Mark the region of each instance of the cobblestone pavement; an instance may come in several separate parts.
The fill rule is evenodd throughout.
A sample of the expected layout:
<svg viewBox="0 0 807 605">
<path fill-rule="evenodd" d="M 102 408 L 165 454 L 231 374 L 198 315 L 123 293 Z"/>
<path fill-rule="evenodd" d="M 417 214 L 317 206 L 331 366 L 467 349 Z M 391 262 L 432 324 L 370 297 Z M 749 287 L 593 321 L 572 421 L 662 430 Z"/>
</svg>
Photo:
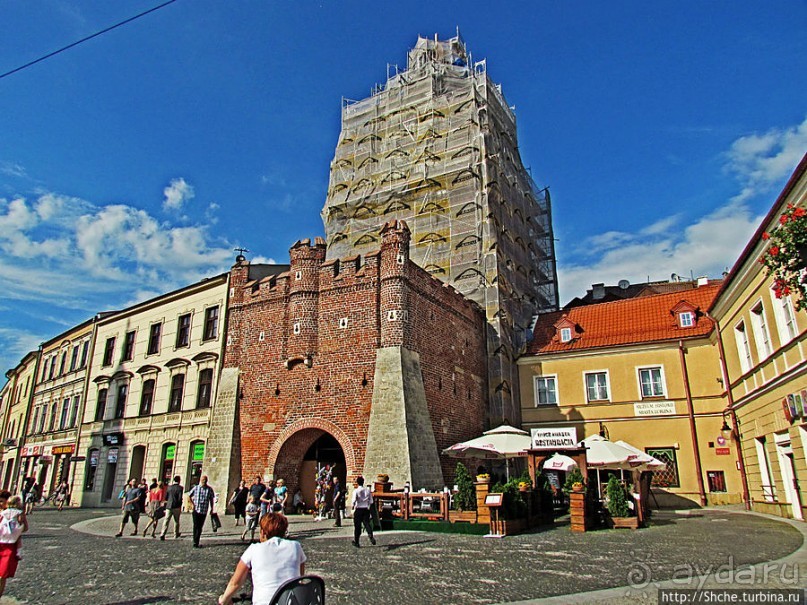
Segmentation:
<svg viewBox="0 0 807 605">
<path fill-rule="evenodd" d="M 379 532 L 375 548 L 364 540 L 360 550 L 350 546 L 351 522 L 337 530 L 330 521 L 314 523 L 307 517 L 291 517 L 290 533 L 301 542 L 308 558 L 307 571 L 325 577 L 327 605 L 429 603 L 472 604 L 546 602 L 656 603 L 656 583 L 722 569 L 735 586 L 748 582 L 749 564 L 780 560 L 764 579 L 757 573 L 757 586 L 806 586 L 807 564 L 803 542 L 805 524 L 725 510 L 707 510 L 688 514 L 656 513 L 651 528 L 635 531 L 613 529 L 574 535 L 564 523 L 539 532 L 501 539 L 418 532 Z M 41 604 L 139 605 L 188 603 L 215 604 L 244 548 L 231 517 L 223 518 L 224 526 L 216 535 L 206 526 L 201 549 L 191 548 L 189 515 L 182 515 L 182 538 L 163 541 L 140 537 L 113 538 L 119 519 L 111 510 L 66 510 L 61 513 L 51 510 L 38 510 L 31 517 L 31 531 L 23 537 L 23 558 L 16 578 L 10 580 L 0 605 Z M 723 586 L 720 577 L 709 580 Z"/>
</svg>

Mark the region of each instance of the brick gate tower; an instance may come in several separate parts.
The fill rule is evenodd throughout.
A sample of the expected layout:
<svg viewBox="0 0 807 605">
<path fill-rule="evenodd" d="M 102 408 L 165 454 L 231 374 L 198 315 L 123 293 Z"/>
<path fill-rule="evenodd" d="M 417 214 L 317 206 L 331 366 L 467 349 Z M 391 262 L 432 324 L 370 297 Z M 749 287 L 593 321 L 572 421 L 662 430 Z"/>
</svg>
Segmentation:
<svg viewBox="0 0 807 605">
<path fill-rule="evenodd" d="M 488 421 L 494 425 L 504 419 L 517 424 L 520 420 L 515 359 L 522 349 L 531 319 L 536 312 L 556 310 L 558 301 L 549 191 L 537 188 L 523 165 L 518 152 L 515 115 L 505 101 L 500 88 L 488 78 L 484 61 L 473 63 L 459 36 L 445 41 L 421 38 L 409 53 L 407 70 L 388 73 L 386 84 L 365 100 L 343 102 L 342 129 L 331 166 L 328 195 L 322 214 L 325 228 L 328 260 L 363 254 L 380 247 L 382 225 L 393 219 L 405 219 L 411 230 L 411 259 L 435 277 L 447 283 L 484 308 L 488 323 L 486 344 L 489 357 Z"/>
</svg>

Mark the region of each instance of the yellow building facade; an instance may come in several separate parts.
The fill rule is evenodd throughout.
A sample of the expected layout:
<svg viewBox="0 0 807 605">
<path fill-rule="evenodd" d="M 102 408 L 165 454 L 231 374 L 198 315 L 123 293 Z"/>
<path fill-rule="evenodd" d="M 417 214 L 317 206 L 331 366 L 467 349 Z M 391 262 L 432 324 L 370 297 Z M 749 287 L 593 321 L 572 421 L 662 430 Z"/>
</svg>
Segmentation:
<svg viewBox="0 0 807 605">
<path fill-rule="evenodd" d="M 523 428 L 575 427 L 578 440 L 601 432 L 613 441 L 622 440 L 666 462 L 667 469 L 654 473 L 650 506 L 679 507 L 742 502 L 742 487 L 735 446 L 720 433 L 725 402 L 718 352 L 714 340 L 713 323 L 704 314 L 721 286 L 704 281 L 698 287 L 682 291 L 578 307 L 538 317 L 534 339 L 526 355 L 519 359 Z"/>
<path fill-rule="evenodd" d="M 779 219 L 790 205 L 807 209 L 807 154 L 802 160 L 768 214 L 732 269 L 712 306 L 710 314 L 717 322 L 724 363 L 723 368 L 730 390 L 729 403 L 731 407 L 726 419 L 732 435 L 741 445 L 752 508 L 758 511 L 803 520 L 807 514 L 807 463 L 805 459 L 807 442 L 807 311 L 797 310 L 798 294 L 777 297 L 771 279 L 760 262 L 769 245 L 762 234 L 775 232 L 779 225 Z"/>
</svg>

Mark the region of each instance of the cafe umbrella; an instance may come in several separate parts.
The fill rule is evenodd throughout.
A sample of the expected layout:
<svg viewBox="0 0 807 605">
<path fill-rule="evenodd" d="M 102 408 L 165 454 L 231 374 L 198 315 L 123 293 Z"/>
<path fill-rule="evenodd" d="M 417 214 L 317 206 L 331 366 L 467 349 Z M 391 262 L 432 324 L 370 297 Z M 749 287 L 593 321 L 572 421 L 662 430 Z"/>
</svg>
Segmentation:
<svg viewBox="0 0 807 605">
<path fill-rule="evenodd" d="M 599 474 L 600 470 L 618 470 L 622 471 L 637 468 L 642 464 L 636 451 L 610 441 L 599 435 L 594 435 L 583 440 L 582 444 L 587 448 L 587 467 L 597 469 L 598 490 L 600 499 L 602 498 L 602 487 Z"/>
<path fill-rule="evenodd" d="M 507 477 L 509 481 L 509 460 L 514 458 L 527 457 L 527 451 L 531 446 L 531 438 L 527 432 L 508 425 L 503 425 L 489 431 L 484 432 L 482 436 L 466 441 L 455 444 L 443 450 L 443 453 L 456 458 L 491 459 L 505 460 Z"/>
</svg>

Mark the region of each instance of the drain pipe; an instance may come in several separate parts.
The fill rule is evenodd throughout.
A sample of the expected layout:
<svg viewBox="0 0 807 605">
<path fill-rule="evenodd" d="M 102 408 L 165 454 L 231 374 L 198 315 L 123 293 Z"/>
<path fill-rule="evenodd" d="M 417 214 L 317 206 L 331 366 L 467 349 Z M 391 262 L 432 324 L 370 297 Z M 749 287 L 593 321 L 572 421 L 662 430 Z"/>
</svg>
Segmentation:
<svg viewBox="0 0 807 605">
<path fill-rule="evenodd" d="M 745 510 L 751 510 L 751 501 L 739 430 L 739 422 L 736 414 L 730 380 L 729 377 L 722 337 L 722 333 L 717 319 L 707 313 L 706 317 L 714 323 L 723 383 L 726 395 L 727 406 L 723 413 L 729 412 L 732 424 L 731 435 L 735 443 L 737 460 L 736 459 L 737 468 L 740 474 L 742 489 L 742 496 Z"/>
<path fill-rule="evenodd" d="M 701 506 L 706 506 L 707 502 L 703 480 L 703 473 L 699 446 L 698 441 L 694 410 L 686 361 L 683 341 L 679 339 L 679 353 L 681 364 L 682 374 L 685 390 L 690 428 L 697 476 L 699 495 Z"/>
</svg>

